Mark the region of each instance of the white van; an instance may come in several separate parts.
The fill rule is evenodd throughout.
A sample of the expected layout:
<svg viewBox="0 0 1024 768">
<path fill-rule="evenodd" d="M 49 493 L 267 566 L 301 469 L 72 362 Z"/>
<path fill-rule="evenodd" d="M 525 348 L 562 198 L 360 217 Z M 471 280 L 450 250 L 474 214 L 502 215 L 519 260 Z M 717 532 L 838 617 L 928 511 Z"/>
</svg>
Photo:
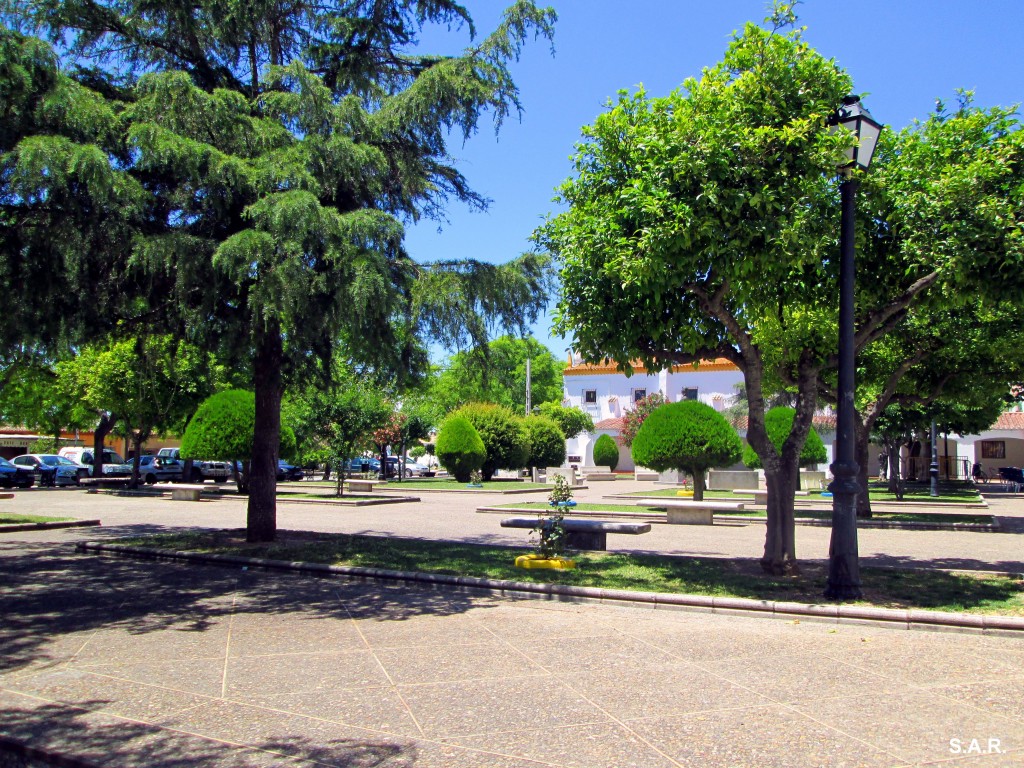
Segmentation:
<svg viewBox="0 0 1024 768">
<path fill-rule="evenodd" d="M 103 477 L 121 477 L 132 476 L 132 466 L 125 461 L 119 454 L 110 449 L 103 448 Z M 65 447 L 58 450 L 58 455 L 62 456 L 90 468 L 90 474 L 93 474 L 94 453 L 92 448 L 82 447 Z"/>
</svg>

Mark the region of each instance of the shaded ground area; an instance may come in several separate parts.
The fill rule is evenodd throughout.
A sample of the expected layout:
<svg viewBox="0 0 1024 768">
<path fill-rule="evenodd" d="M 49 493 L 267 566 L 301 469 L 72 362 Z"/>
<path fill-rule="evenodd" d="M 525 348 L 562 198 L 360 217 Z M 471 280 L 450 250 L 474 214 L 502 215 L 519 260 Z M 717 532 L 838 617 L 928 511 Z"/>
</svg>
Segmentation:
<svg viewBox="0 0 1024 768">
<path fill-rule="evenodd" d="M 232 568 L 201 568 L 75 554 L 69 546 L 4 538 L 0 544 L 0 736 L 104 766 L 444 766 L 563 766 L 659 768 L 663 766 L 888 766 L 916 765 L 1010 766 L 1024 763 L 1024 643 L 1019 638 L 926 632 L 598 605 L 522 600 L 275 574 Z M 951 752 L 951 739 L 976 739 L 999 752 L 959 757 Z"/>
</svg>

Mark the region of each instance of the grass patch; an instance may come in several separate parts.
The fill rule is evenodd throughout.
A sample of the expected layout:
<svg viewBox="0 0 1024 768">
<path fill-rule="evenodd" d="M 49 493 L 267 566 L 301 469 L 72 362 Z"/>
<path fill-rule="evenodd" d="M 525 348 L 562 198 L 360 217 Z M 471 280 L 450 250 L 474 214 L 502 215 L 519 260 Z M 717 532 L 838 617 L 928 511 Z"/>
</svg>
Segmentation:
<svg viewBox="0 0 1024 768">
<path fill-rule="evenodd" d="M 67 517 L 46 516 L 34 515 L 0 513 L 0 526 L 4 525 L 27 524 L 57 522 L 72 520 L 75 518 Z"/>
<path fill-rule="evenodd" d="M 988 514 L 966 514 L 915 512 L 881 512 L 875 511 L 871 520 L 895 522 L 950 523 L 993 524 L 993 517 Z M 658 507 L 655 500 L 648 504 L 638 504 L 634 505 L 582 503 L 573 508 L 580 511 L 602 511 L 625 512 L 664 511 L 665 507 Z M 830 520 L 832 515 L 831 511 L 798 508 L 794 511 L 797 518 L 804 518 Z M 546 504 L 535 502 L 523 502 L 512 504 L 504 504 L 500 507 L 512 510 L 527 510 L 534 511 L 551 510 Z M 766 509 L 745 509 L 718 513 L 756 518 L 766 518 Z"/>
<path fill-rule="evenodd" d="M 763 575 L 756 560 L 734 560 L 584 551 L 573 555 L 579 565 L 575 571 L 539 571 L 515 569 L 513 559 L 523 548 L 337 534 L 279 531 L 279 541 L 271 544 L 246 544 L 244 530 L 170 534 L 119 540 L 120 544 L 267 558 L 537 582 L 668 593 L 681 593 L 820 603 L 827 578 L 827 566 L 805 563 L 803 574 L 794 578 Z M 961 612 L 1024 615 L 1024 580 L 983 574 L 861 568 L 865 599 L 859 603 L 894 608 L 917 608 Z"/>
</svg>

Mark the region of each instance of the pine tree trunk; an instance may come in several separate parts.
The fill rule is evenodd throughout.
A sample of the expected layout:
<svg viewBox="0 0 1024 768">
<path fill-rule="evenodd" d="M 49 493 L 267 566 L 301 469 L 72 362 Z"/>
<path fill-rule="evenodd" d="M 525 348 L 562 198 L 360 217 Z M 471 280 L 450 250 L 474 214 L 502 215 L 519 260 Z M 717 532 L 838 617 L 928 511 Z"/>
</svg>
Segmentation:
<svg viewBox="0 0 1024 768">
<path fill-rule="evenodd" d="M 764 554 L 761 563 L 763 571 L 776 575 L 799 575 L 799 567 L 796 559 L 795 540 L 795 515 L 794 506 L 795 492 L 799 477 L 799 467 L 795 463 L 788 467 L 782 464 L 776 469 L 765 469 L 767 492 L 767 527 Z"/>
<path fill-rule="evenodd" d="M 282 393 L 282 378 L 283 344 L 279 327 L 276 322 L 271 322 L 257 333 L 254 365 L 255 415 L 253 452 L 250 469 L 248 513 L 247 518 L 247 542 L 270 542 L 276 539 L 276 480 L 280 434 L 280 409 Z"/>
</svg>

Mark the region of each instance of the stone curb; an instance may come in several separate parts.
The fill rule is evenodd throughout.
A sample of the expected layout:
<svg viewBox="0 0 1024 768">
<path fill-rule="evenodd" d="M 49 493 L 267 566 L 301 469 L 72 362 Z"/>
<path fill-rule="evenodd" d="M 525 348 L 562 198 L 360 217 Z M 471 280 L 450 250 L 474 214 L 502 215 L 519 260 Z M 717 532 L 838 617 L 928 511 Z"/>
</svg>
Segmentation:
<svg viewBox="0 0 1024 768">
<path fill-rule="evenodd" d="M 347 500 L 343 497 L 333 497 L 325 496 L 324 499 L 296 498 L 277 497 L 277 503 L 316 504 L 326 504 L 336 506 L 350 506 L 355 507 L 381 505 L 410 502 L 420 502 L 421 498 L 413 496 L 388 496 L 382 495 L 378 498 L 372 499 L 361 499 Z"/>
<path fill-rule="evenodd" d="M 998 630 L 1024 633 L 1024 617 L 941 612 L 916 609 L 895 609 L 835 604 L 810 604 L 712 596 L 645 592 L 554 584 L 530 583 L 462 576 L 300 562 L 146 548 L 96 542 L 84 542 L 75 546 L 78 551 L 121 554 L 198 563 L 231 565 L 341 576 L 360 579 L 407 582 L 484 590 L 500 594 L 526 593 L 555 599 L 564 598 L 622 604 L 644 604 L 659 608 L 684 608 L 710 610 L 714 613 L 754 613 L 786 617 L 802 616 L 842 623 L 850 621 L 869 621 L 903 626 L 907 629 L 925 627 L 947 627 L 987 631 Z"/>
<path fill-rule="evenodd" d="M 93 527 L 102 525 L 100 519 L 93 519 L 91 520 L 77 520 L 41 523 L 23 523 L 7 525 L 0 525 L 0 533 L 58 529 L 82 527 Z"/>
<path fill-rule="evenodd" d="M 991 524 L 973 523 L 945 523 L 906 521 L 887 521 L 857 520 L 858 529 L 870 528 L 882 529 L 926 530 L 986 532 L 996 533 L 1002 530 L 997 521 Z M 573 516 L 614 517 L 633 518 L 668 524 L 657 516 L 662 513 L 610 511 L 581 511 L 572 513 Z M 729 522 L 741 522 L 749 524 L 766 524 L 766 518 L 740 515 L 715 514 L 713 519 Z M 476 513 L 508 513 L 539 514 L 542 510 L 504 507 L 483 506 L 476 509 Z M 796 517 L 794 522 L 798 525 L 829 527 L 833 524 L 830 520 L 824 520 Z"/>
</svg>

